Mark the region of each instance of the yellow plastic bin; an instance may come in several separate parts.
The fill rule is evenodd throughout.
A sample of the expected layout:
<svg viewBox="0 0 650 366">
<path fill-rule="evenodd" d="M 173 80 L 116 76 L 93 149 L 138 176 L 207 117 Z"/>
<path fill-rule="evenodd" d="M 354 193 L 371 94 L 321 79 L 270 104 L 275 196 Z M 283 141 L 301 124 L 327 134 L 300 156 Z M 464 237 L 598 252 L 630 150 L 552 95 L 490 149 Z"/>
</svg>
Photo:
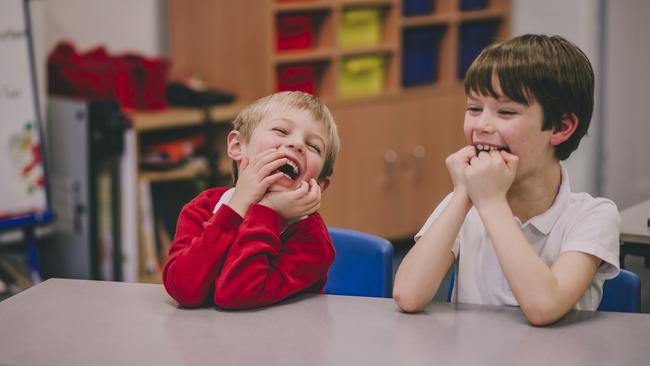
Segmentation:
<svg viewBox="0 0 650 366">
<path fill-rule="evenodd" d="M 351 57 L 343 59 L 339 81 L 339 96 L 346 97 L 377 95 L 383 93 L 385 82 L 385 56 L 379 55 L 370 55 L 368 56 L 361 56 Z"/>
<path fill-rule="evenodd" d="M 347 9 L 342 12 L 339 33 L 339 48 L 371 47 L 379 45 L 381 42 L 383 28 L 382 15 L 382 10 L 378 7 L 371 7 L 367 8 L 357 8 Z"/>
</svg>

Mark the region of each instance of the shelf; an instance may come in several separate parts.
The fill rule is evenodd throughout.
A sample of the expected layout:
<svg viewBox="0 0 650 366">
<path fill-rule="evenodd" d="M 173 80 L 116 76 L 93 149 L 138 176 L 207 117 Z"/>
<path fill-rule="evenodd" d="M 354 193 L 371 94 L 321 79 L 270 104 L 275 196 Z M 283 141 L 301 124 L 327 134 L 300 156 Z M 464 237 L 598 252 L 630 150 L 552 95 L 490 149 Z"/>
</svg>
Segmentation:
<svg viewBox="0 0 650 366">
<path fill-rule="evenodd" d="M 194 126 L 204 122 L 204 112 L 199 108 L 171 108 L 160 111 L 132 111 L 128 113 L 133 123 L 133 129 L 137 132 Z M 210 109 L 210 115 L 212 120 L 217 123 L 229 123 L 235 118 L 241 109 L 249 103 L 249 101 L 239 101 L 231 104 L 212 107 Z"/>
<path fill-rule="evenodd" d="M 460 13 L 459 19 L 461 22 L 468 21 L 477 21 L 497 19 L 504 19 L 508 17 L 509 12 L 504 9 L 500 9 L 489 9 L 472 11 L 468 11 Z"/>
<path fill-rule="evenodd" d="M 341 6 L 345 8 L 358 7 L 386 7 L 398 5 L 396 0 L 338 0 L 338 2 Z"/>
<path fill-rule="evenodd" d="M 164 171 L 152 171 L 140 170 L 139 176 L 141 179 L 145 179 L 151 182 L 157 182 L 177 180 L 189 178 L 193 178 L 198 176 L 207 174 L 208 169 L 207 162 L 203 159 L 195 159 L 178 168 Z"/>
<path fill-rule="evenodd" d="M 277 51 L 272 58 L 273 63 L 277 64 L 298 63 L 315 62 L 324 61 L 328 61 L 332 57 L 333 53 L 333 49 L 319 49 L 315 50 L 308 50 L 286 51 Z"/>
<path fill-rule="evenodd" d="M 446 25 L 452 22 L 454 18 L 448 14 L 432 14 L 428 15 L 418 16 L 402 17 L 402 27 L 410 27 L 432 25 Z"/>
<path fill-rule="evenodd" d="M 331 1 L 325 0 L 314 0 L 310 1 L 299 1 L 277 2 L 273 2 L 271 6 L 272 11 L 276 13 L 305 12 L 326 11 L 330 11 L 333 9 L 333 5 Z"/>
<path fill-rule="evenodd" d="M 370 54 L 392 54 L 396 53 L 397 49 L 397 45 L 381 45 L 383 46 L 356 48 L 342 49 L 337 52 L 337 56 L 344 57 L 361 55 Z"/>
</svg>

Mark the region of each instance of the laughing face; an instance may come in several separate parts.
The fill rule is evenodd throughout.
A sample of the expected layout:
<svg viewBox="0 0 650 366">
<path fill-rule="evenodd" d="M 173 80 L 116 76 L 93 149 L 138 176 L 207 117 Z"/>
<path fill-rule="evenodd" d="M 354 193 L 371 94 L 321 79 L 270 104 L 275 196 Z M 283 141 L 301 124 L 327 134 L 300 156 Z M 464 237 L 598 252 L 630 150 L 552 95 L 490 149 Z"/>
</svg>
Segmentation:
<svg viewBox="0 0 650 366">
<path fill-rule="evenodd" d="M 325 155 L 327 133 L 323 122 L 315 121 L 309 111 L 278 106 L 270 109 L 254 130 L 248 142 L 241 142 L 241 156 L 252 160 L 260 153 L 271 148 L 278 149 L 289 162 L 278 169 L 285 176 L 270 188 L 270 191 L 283 191 L 296 189 L 304 181 L 308 182 L 312 178 L 317 179 L 322 169 Z"/>
<path fill-rule="evenodd" d="M 498 94 L 497 98 L 472 92 L 468 95 L 464 126 L 464 131 L 467 141 L 476 148 L 477 154 L 482 151 L 503 150 L 519 156 L 518 176 L 525 175 L 534 166 L 538 166 L 544 162 L 554 162 L 553 153 L 554 149 L 550 138 L 552 134 L 551 130 L 542 131 L 543 114 L 540 104 L 534 100 L 528 105 L 512 101 L 502 93 L 498 80 L 494 79 L 494 90 Z"/>
</svg>

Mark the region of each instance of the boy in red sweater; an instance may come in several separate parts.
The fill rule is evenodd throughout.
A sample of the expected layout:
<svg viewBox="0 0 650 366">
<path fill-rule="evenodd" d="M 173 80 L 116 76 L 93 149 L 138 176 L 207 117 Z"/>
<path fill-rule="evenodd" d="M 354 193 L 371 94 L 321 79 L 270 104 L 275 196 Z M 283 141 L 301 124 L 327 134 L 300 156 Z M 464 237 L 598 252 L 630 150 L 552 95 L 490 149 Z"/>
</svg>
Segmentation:
<svg viewBox="0 0 650 366">
<path fill-rule="evenodd" d="M 313 96 L 300 92 L 281 92 L 259 99 L 243 110 L 236 118 L 227 139 L 229 156 L 233 162 L 234 188 L 212 188 L 203 192 L 184 207 L 178 220 L 176 232 L 163 273 L 163 283 L 168 293 L 184 307 L 197 307 L 211 302 L 218 307 L 231 309 L 250 308 L 276 303 L 299 292 L 322 292 L 327 279 L 327 273 L 335 254 L 325 223 L 317 212 L 320 206 L 321 194 L 328 186 L 340 144 L 334 120 L 328 108 Z"/>
</svg>

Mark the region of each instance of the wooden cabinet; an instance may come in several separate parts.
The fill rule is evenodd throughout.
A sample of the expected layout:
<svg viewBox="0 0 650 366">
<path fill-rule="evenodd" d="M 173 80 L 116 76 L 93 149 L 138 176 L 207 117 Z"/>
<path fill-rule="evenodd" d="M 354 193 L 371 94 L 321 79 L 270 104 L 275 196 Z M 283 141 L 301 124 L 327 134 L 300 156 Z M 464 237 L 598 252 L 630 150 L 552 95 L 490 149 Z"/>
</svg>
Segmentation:
<svg viewBox="0 0 650 366">
<path fill-rule="evenodd" d="M 343 146 L 331 185 L 324 197 L 322 212 L 329 225 L 361 230 L 390 238 L 403 238 L 414 234 L 438 202 L 451 187 L 444 161 L 445 157 L 465 144 L 462 129 L 465 99 L 462 84 L 464 70 L 481 48 L 492 41 L 504 38 L 508 35 L 510 7 L 509 0 L 470 1 L 466 0 L 301 0 L 288 1 L 270 0 L 169 0 L 170 53 L 174 75 L 198 75 L 215 88 L 231 91 L 241 98 L 254 99 L 285 88 L 307 90 L 319 96 L 331 109 L 337 121 Z"/>
</svg>

